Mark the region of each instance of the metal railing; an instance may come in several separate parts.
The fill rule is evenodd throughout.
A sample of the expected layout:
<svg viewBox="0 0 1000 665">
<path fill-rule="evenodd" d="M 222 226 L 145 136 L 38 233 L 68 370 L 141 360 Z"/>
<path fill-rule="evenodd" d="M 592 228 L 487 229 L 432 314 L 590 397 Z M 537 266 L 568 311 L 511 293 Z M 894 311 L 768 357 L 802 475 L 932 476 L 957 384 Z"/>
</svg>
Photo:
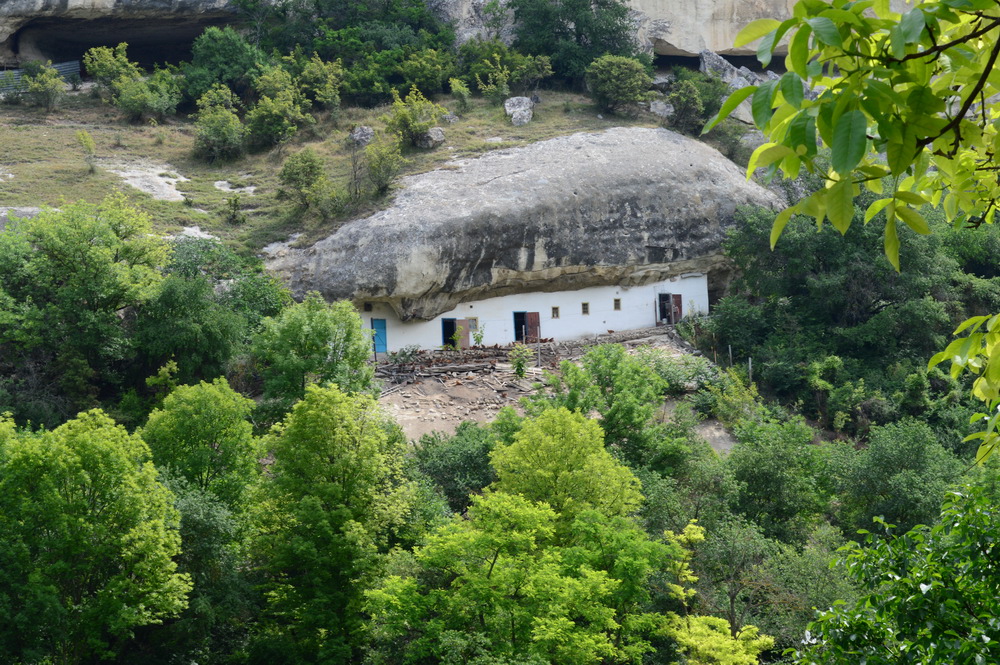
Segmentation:
<svg viewBox="0 0 1000 665">
<path fill-rule="evenodd" d="M 14 89 L 20 84 L 24 69 L 15 69 L 13 70 L 0 71 L 0 93 L 7 92 Z M 78 76 L 81 74 L 81 61 L 75 60 L 52 65 L 64 80 L 69 80 L 74 74 Z M 8 75 L 13 73 L 13 77 Z"/>
</svg>

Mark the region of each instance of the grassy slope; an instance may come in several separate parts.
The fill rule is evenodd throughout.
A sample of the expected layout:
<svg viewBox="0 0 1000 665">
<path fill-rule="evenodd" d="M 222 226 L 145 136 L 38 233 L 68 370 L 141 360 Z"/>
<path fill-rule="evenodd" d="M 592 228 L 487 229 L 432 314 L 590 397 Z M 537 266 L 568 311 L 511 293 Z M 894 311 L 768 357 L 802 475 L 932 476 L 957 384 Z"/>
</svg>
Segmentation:
<svg viewBox="0 0 1000 665">
<path fill-rule="evenodd" d="M 331 179 L 346 184 L 349 171 L 349 153 L 343 142 L 352 126 L 366 124 L 379 129 L 385 125 L 380 119 L 387 109 L 343 108 L 336 122 L 326 117 L 303 131 L 287 146 L 227 163 L 206 164 L 192 157 L 193 129 L 190 119 L 176 116 L 159 125 L 135 125 L 126 123 L 114 108 L 85 93 L 71 94 L 59 110 L 49 115 L 36 108 L 0 106 L 0 171 L 11 173 L 14 178 L 0 178 L 0 206 L 57 206 L 64 201 L 98 201 L 117 187 L 128 193 L 132 200 L 150 213 L 158 230 L 168 233 L 193 224 L 228 241 L 238 249 L 255 251 L 268 242 L 285 238 L 294 231 L 304 231 L 309 239 L 320 237 L 331 231 L 335 223 L 325 225 L 301 215 L 289 201 L 278 198 L 278 174 L 285 157 L 309 145 L 325 159 Z M 443 124 L 447 143 L 433 151 L 408 151 L 404 175 L 445 167 L 450 159 L 475 155 L 493 149 L 511 147 L 579 131 L 596 131 L 617 125 L 656 126 L 652 118 L 599 117 L 596 109 L 585 96 L 566 92 L 544 91 L 533 121 L 524 127 L 513 127 L 501 109 L 476 98 L 472 109 L 453 125 Z M 158 201 L 126 185 L 116 175 L 101 169 L 90 175 L 75 133 L 84 128 L 95 139 L 98 159 L 128 160 L 143 159 L 170 164 L 172 171 L 190 179 L 177 187 L 189 199 L 185 203 Z M 241 195 L 241 202 L 250 219 L 244 226 L 229 225 L 223 215 L 229 193 L 216 189 L 213 182 L 225 179 L 235 186 L 256 185 L 256 195 Z M 354 214 L 364 214 L 390 203 L 391 195 Z M 493 137 L 503 138 L 503 142 L 486 142 Z"/>
</svg>

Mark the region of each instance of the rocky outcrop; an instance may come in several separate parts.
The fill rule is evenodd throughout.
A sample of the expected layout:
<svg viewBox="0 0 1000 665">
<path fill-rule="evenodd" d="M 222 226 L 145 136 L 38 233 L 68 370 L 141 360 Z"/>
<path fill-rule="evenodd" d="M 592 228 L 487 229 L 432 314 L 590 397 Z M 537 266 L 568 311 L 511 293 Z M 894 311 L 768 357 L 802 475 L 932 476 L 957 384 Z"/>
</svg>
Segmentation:
<svg viewBox="0 0 1000 665">
<path fill-rule="evenodd" d="M 236 5 L 230 0 L 1 0 L 0 5 L 0 64 L 11 65 L 35 59 L 77 59 L 83 51 L 95 45 L 114 44 L 124 41 L 130 43 L 130 56 L 134 59 L 144 59 L 142 50 L 147 48 L 152 59 L 161 61 L 169 57 L 171 48 L 188 46 L 206 27 L 232 20 Z"/>
<path fill-rule="evenodd" d="M 759 18 L 772 18 L 783 20 L 791 16 L 796 0 L 629 0 L 638 41 L 647 51 L 660 55 L 695 57 L 704 50 L 730 55 L 754 56 L 756 52 L 754 46 L 734 47 L 733 43 L 738 32 L 748 23 Z M 488 0 L 428 0 L 428 4 L 442 17 L 455 22 L 459 39 L 463 41 L 488 32 L 486 25 Z M 511 21 L 499 30 L 493 29 L 503 38 L 513 39 L 514 33 Z M 894 11 L 906 11 L 910 8 L 904 0 L 891 0 Z"/>
<path fill-rule="evenodd" d="M 739 204 L 780 205 L 776 196 L 744 178 L 739 168 L 707 145 L 664 129 L 618 128 L 595 134 L 575 134 L 451 163 L 447 168 L 406 178 L 391 208 L 347 223 L 332 235 L 305 249 L 279 244 L 265 249 L 266 264 L 286 281 L 297 296 L 316 289 L 329 299 L 389 302 L 403 319 L 429 319 L 466 301 L 530 291 L 554 291 L 612 284 L 637 285 L 696 270 L 711 273 L 723 265 L 719 246 Z"/>
</svg>

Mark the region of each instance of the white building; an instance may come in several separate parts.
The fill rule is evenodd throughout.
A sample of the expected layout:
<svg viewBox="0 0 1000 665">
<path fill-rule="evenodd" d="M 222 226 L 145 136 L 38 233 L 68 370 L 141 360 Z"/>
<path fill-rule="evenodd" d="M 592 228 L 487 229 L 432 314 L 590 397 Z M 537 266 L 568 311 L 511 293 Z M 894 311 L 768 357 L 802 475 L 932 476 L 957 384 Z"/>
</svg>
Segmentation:
<svg viewBox="0 0 1000 665">
<path fill-rule="evenodd" d="M 389 304 L 374 302 L 358 302 L 365 325 L 374 331 L 376 352 L 396 351 L 407 345 L 416 345 L 422 349 L 430 349 L 453 343 L 457 330 L 461 347 L 475 342 L 475 331 L 481 331 L 483 345 L 505 345 L 515 341 L 533 341 L 540 339 L 568 340 L 600 334 L 652 326 L 659 322 L 675 323 L 688 314 L 708 313 L 708 277 L 702 273 L 686 273 L 663 281 L 640 286 L 611 286 L 591 287 L 573 291 L 536 292 L 490 298 L 463 304 L 429 321 L 401 321 Z"/>
</svg>

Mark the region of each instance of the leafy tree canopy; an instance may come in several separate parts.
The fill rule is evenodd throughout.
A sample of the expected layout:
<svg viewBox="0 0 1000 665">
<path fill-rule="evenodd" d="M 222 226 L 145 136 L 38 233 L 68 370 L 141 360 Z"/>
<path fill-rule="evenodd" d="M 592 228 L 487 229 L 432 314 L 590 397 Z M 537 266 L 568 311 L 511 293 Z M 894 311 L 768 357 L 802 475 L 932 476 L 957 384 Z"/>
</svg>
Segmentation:
<svg viewBox="0 0 1000 665">
<path fill-rule="evenodd" d="M 190 583 L 186 575 L 178 574 L 173 559 L 180 551 L 177 511 L 173 508 L 173 495 L 158 480 L 145 444 L 98 410 L 83 413 L 52 432 L 17 432 L 9 420 L 0 420 L 0 644 L 6 656 L 32 663 L 48 659 L 61 665 L 90 662 L 110 656 L 121 639 L 130 637 L 133 629 L 178 614 L 185 606 Z"/>
<path fill-rule="evenodd" d="M 803 0 L 796 4 L 792 17 L 783 22 L 767 19 L 751 22 L 737 37 L 738 46 L 759 39 L 758 57 L 767 65 L 777 44 L 788 38 L 787 72 L 778 80 L 745 88 L 731 96 L 709 126 L 751 96 L 755 123 L 772 139 L 753 153 L 747 174 L 762 166 L 795 177 L 801 169 L 816 170 L 819 147 L 829 147 L 830 163 L 824 187 L 780 213 L 771 231 L 772 247 L 794 213 L 809 216 L 821 225 L 827 218 L 842 234 L 852 225 L 854 195 L 865 188 L 880 197 L 869 205 L 864 218 L 884 224 L 884 247 L 889 261 L 898 269 L 901 225 L 918 234 L 931 233 L 924 207 L 942 207 L 949 221 L 974 225 L 993 222 L 1000 193 L 997 111 L 985 101 L 1000 93 L 1000 81 L 993 75 L 1000 52 L 1000 17 L 992 0 L 931 0 L 919 2 L 901 14 L 893 12 L 888 0 L 867 3 Z M 978 376 L 972 392 L 988 406 L 978 459 L 986 457 L 1000 441 L 996 431 L 1000 416 L 1000 317 L 983 316 L 968 320 L 955 333 L 967 333 L 931 360 L 933 365 L 951 359 L 953 375 L 967 370 Z M 804 94 L 807 86 L 819 89 L 814 97 Z"/>
</svg>

